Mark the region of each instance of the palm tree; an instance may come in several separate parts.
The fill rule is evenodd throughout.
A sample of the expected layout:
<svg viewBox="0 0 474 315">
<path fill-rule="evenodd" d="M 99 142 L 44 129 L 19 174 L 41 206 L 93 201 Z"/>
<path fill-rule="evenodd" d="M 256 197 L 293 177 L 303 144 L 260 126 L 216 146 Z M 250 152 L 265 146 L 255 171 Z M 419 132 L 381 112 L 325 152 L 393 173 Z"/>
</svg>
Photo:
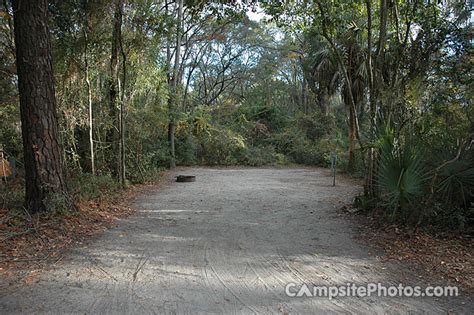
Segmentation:
<svg viewBox="0 0 474 315">
<path fill-rule="evenodd" d="M 310 43 L 310 56 L 303 61 L 303 67 L 308 84 L 312 92 L 317 96 L 318 104 L 323 114 L 327 115 L 329 111 L 329 103 L 331 96 L 336 95 L 340 81 L 340 75 L 337 63 L 330 47 L 318 38 L 316 36 Z"/>
<path fill-rule="evenodd" d="M 350 171 L 354 169 L 354 163 L 355 147 L 357 135 L 357 127 L 359 118 L 359 112 L 362 116 L 366 93 L 367 81 L 366 56 L 365 55 L 360 38 L 360 29 L 353 23 L 341 40 L 342 53 L 343 59 L 349 80 L 349 83 L 343 80 L 342 93 L 343 98 L 349 113 L 349 147 L 348 168 Z M 354 101 L 355 111 L 351 109 L 351 102 Z M 352 93 L 352 101 L 350 98 Z"/>
<path fill-rule="evenodd" d="M 340 91 L 342 95 L 348 114 L 349 128 L 349 137 L 348 166 L 349 170 L 353 170 L 354 166 L 355 148 L 358 135 L 358 125 L 359 113 L 363 113 L 363 106 L 366 94 L 367 79 L 366 58 L 362 45 L 360 37 L 360 31 L 355 24 L 351 24 L 348 29 L 335 43 L 338 50 L 339 56 L 337 56 L 335 50 L 325 41 L 319 36 L 313 36 L 310 42 L 310 57 L 307 58 L 305 66 L 307 78 L 310 87 L 317 97 L 322 111 L 327 115 L 330 97 L 334 95 Z M 343 79 L 344 76 L 343 71 L 347 72 L 348 80 Z M 356 106 L 354 111 L 352 107 L 352 100 Z"/>
</svg>

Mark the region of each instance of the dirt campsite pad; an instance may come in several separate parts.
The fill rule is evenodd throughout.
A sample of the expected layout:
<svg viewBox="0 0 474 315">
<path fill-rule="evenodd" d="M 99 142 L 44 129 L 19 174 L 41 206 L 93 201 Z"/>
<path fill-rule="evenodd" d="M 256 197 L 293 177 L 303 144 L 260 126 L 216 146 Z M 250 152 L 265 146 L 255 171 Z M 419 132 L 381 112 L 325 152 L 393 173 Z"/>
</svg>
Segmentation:
<svg viewBox="0 0 474 315">
<path fill-rule="evenodd" d="M 288 314 L 341 313 L 386 313 L 390 314 L 445 313 L 469 313 L 474 307 L 468 297 L 447 298 L 357 297 L 291 297 L 284 293 L 287 284 L 329 286 L 337 285 L 379 283 L 386 286 L 402 284 L 424 286 L 412 269 L 403 263 L 383 262 L 372 249 L 354 241 L 355 229 L 347 217 L 340 215 L 339 209 L 350 201 L 359 189 L 352 181 L 340 179 L 334 188 L 327 169 L 218 169 L 196 168 L 186 170 L 187 174 L 196 175 L 196 183 L 178 183 L 171 177 L 160 187 L 138 197 L 132 205 L 138 209 L 137 214 L 120 221 L 118 227 L 110 230 L 88 244 L 74 250 L 59 264 L 42 273 L 32 283 L 12 286 L 0 294 L 0 313 L 97 313 L 242 314 L 265 313 Z"/>
</svg>

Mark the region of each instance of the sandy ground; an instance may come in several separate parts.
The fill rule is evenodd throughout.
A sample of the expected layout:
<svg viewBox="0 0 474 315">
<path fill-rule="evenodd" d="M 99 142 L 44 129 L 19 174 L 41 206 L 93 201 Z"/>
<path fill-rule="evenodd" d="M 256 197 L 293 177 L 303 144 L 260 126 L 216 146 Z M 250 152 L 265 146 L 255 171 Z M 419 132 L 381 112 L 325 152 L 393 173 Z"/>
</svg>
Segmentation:
<svg viewBox="0 0 474 315">
<path fill-rule="evenodd" d="M 451 310 L 467 314 L 474 309 L 473 304 L 464 298 L 436 299 L 432 298 L 340 297 L 331 300 L 321 297 L 287 297 L 284 286 L 289 283 L 313 285 L 344 285 L 348 282 L 361 284 L 379 282 L 385 285 L 420 284 L 417 275 L 404 265 L 380 262 L 373 250 L 354 241 L 354 226 L 337 209 L 349 202 L 359 188 L 349 181 L 340 179 L 336 187 L 332 187 L 328 171 L 323 169 L 218 169 L 196 168 L 179 172 L 198 176 L 195 183 L 174 183 L 171 178 L 161 187 L 137 198 L 133 205 L 139 210 L 137 214 L 121 221 L 119 225 L 84 247 L 72 251 L 67 259 L 42 275 L 37 282 L 0 292 L 0 313 L 100 313 L 233 314 L 272 313 L 282 314 L 349 313 L 385 313 L 392 314 L 445 313 Z"/>
</svg>

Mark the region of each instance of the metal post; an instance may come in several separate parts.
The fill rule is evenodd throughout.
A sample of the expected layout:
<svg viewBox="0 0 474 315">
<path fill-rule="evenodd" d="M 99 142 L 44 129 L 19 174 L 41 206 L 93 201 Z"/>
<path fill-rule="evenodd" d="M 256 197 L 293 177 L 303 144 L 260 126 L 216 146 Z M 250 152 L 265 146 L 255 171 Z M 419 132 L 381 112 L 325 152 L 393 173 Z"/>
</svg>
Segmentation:
<svg viewBox="0 0 474 315">
<path fill-rule="evenodd" d="M 6 172 L 5 163 L 4 159 L 3 146 L 0 145 L 0 162 L 2 167 L 1 172 L 2 170 L 2 180 L 6 181 Z"/>
<path fill-rule="evenodd" d="M 16 162 L 15 157 L 14 159 L 13 157 L 9 159 L 9 161 L 11 169 L 12 175 L 11 175 L 13 179 L 15 178 L 17 173 L 16 166 Z"/>
<path fill-rule="evenodd" d="M 333 186 L 335 186 L 336 173 L 337 159 L 337 155 L 335 154 L 333 154 L 331 160 L 331 167 L 333 178 Z"/>
</svg>

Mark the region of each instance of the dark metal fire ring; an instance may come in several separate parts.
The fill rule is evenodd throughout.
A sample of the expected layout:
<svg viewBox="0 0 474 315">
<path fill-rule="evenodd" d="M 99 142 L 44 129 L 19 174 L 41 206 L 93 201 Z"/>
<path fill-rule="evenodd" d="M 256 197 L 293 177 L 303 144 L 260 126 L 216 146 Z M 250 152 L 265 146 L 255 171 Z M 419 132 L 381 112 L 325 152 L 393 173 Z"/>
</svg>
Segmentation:
<svg viewBox="0 0 474 315">
<path fill-rule="evenodd" d="M 195 182 L 196 178 L 196 176 L 180 175 L 178 177 L 177 175 L 177 180 L 175 181 L 180 182 Z"/>
</svg>

